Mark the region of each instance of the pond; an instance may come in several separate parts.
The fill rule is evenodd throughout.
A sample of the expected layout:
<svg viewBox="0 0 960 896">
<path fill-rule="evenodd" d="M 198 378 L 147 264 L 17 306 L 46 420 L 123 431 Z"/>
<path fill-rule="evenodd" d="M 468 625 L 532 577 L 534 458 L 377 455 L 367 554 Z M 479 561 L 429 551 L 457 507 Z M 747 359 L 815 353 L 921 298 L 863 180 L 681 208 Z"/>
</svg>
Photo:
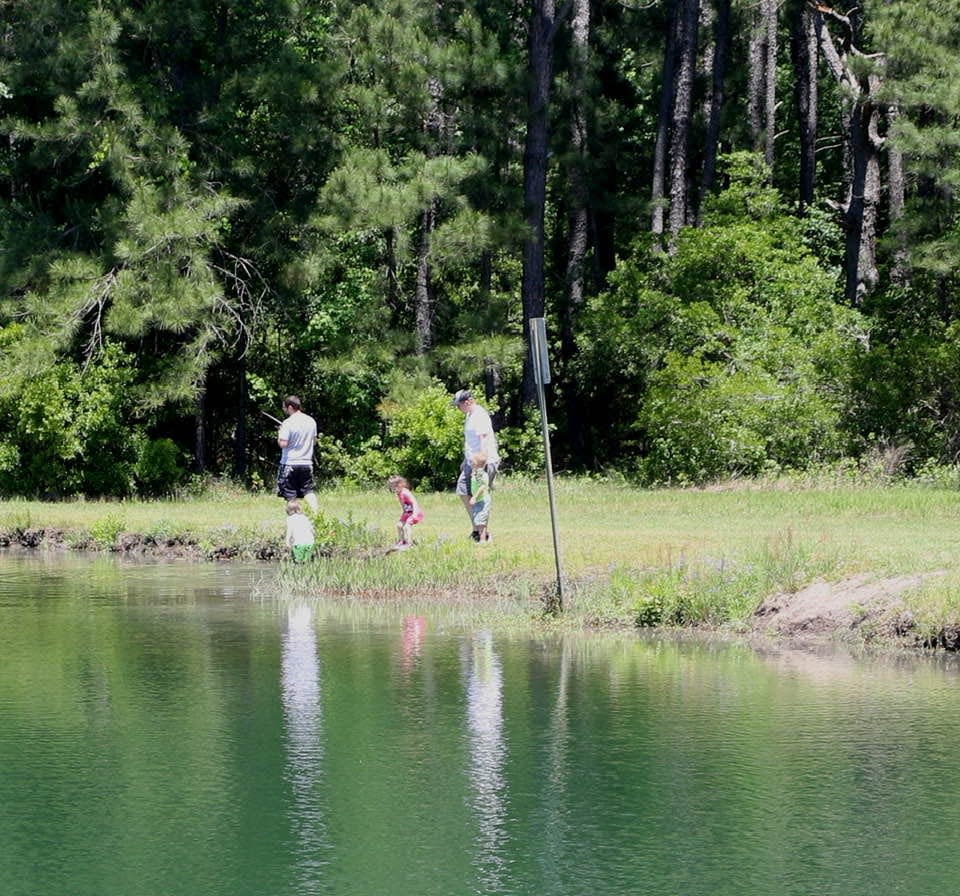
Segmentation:
<svg viewBox="0 0 960 896">
<path fill-rule="evenodd" d="M 112 559 L 0 554 L 0 895 L 195 896 L 547 894 L 711 894 L 944 894 L 957 885 L 953 851 L 960 840 L 960 668 L 952 657 L 876 657 L 650 636 L 502 633 L 471 626 L 449 610 L 406 612 L 398 606 L 286 598 L 273 588 L 270 569 L 204 565 L 123 565 Z"/>
</svg>

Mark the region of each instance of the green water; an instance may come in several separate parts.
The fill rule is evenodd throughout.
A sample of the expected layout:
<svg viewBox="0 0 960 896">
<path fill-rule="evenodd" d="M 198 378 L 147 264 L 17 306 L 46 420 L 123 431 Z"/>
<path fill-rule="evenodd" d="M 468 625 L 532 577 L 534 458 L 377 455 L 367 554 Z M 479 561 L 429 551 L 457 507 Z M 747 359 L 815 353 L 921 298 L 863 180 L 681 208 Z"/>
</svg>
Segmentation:
<svg viewBox="0 0 960 896">
<path fill-rule="evenodd" d="M 474 630 L 455 619 L 345 604 L 283 600 L 271 592 L 269 570 L 202 566 L 120 566 L 108 560 L 0 556 L 0 896 L 107 896 L 373 894 L 557 894 L 711 894 L 948 894 L 956 891 L 955 850 L 960 841 L 960 694 L 957 663 L 949 658 L 875 658 L 621 637 L 548 638 Z"/>
</svg>

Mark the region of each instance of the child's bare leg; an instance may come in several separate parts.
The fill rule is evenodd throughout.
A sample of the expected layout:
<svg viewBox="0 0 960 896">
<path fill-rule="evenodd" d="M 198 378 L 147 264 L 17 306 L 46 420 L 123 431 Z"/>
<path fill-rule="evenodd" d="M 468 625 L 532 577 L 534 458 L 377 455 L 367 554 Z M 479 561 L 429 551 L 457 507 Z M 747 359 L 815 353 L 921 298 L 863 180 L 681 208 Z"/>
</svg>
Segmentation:
<svg viewBox="0 0 960 896">
<path fill-rule="evenodd" d="M 408 522 L 402 526 L 402 531 L 401 540 L 406 544 L 412 544 L 412 525 Z"/>
</svg>

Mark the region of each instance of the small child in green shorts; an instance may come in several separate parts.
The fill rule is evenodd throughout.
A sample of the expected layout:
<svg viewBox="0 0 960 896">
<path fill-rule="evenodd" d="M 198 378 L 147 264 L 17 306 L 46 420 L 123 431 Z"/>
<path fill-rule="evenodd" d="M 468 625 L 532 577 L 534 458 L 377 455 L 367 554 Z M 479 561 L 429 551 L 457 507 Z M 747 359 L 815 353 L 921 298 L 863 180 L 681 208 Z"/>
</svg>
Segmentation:
<svg viewBox="0 0 960 896">
<path fill-rule="evenodd" d="M 292 557 L 295 562 L 303 562 L 309 560 L 313 556 L 315 545 L 315 536 L 313 526 L 310 520 L 302 510 L 299 500 L 292 499 L 287 502 L 287 512 L 286 543 L 291 550 Z"/>
<path fill-rule="evenodd" d="M 470 496 L 468 505 L 474 528 L 474 539 L 481 543 L 492 541 L 492 537 L 488 530 L 490 510 L 492 501 L 492 494 L 490 486 L 490 477 L 486 469 L 486 454 L 476 453 L 471 456 L 472 474 L 470 484 Z"/>
</svg>

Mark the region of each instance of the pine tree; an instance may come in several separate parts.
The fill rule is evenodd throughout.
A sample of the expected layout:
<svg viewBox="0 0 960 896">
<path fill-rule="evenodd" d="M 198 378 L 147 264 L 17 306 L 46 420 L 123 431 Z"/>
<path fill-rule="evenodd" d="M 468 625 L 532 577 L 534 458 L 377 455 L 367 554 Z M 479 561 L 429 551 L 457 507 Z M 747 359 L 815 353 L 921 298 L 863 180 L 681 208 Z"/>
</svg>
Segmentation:
<svg viewBox="0 0 960 896">
<path fill-rule="evenodd" d="M 822 56 L 829 70 L 844 90 L 844 115 L 849 157 L 846 197 L 843 206 L 846 236 L 845 259 L 845 295 L 850 304 L 859 305 L 877 287 L 879 277 L 876 253 L 881 193 L 880 155 L 883 142 L 879 129 L 880 110 L 878 96 L 882 81 L 880 65 L 862 49 L 861 18 L 855 14 L 845 15 L 822 5 L 816 5 L 815 22 Z"/>
<path fill-rule="evenodd" d="M 731 0 L 716 0 L 716 10 L 713 19 L 713 33 L 710 45 L 709 88 L 704 117 L 707 123 L 705 140 L 703 170 L 701 179 L 698 216 L 708 195 L 714 187 L 722 121 L 722 111 L 725 105 L 727 72 L 730 54 L 731 32 Z M 709 9 L 709 3 L 705 3 L 704 8 Z"/>
<path fill-rule="evenodd" d="M 816 177 L 816 144 L 818 132 L 818 47 L 812 10 L 806 0 L 791 0 L 787 8 L 789 22 L 791 59 L 794 75 L 795 95 L 800 153 L 799 180 L 799 205 L 801 213 L 814 202 Z"/>
<path fill-rule="evenodd" d="M 466 194 L 466 182 L 484 169 L 485 159 L 461 143 L 462 108 L 458 93 L 468 55 L 455 34 L 436 35 L 440 24 L 437 7 L 427 0 L 398 0 L 390 5 L 357 6 L 343 24 L 343 39 L 350 53 L 341 88 L 341 126 L 348 138 L 342 157 L 321 191 L 323 215 L 318 221 L 321 233 L 344 228 L 354 233 L 373 232 L 380 234 L 385 293 L 395 326 L 411 326 L 418 354 L 424 354 L 437 339 L 437 301 L 435 281 L 435 240 L 446 238 L 440 230 L 460 228 L 464 236 L 476 228 L 476 215 Z M 470 17 L 456 22 L 454 30 L 471 28 Z"/>
<path fill-rule="evenodd" d="M 550 102 L 554 67 L 554 36 L 557 25 L 554 0 L 531 0 L 528 43 L 529 52 L 528 65 L 527 127 L 524 152 L 524 204 L 526 216 L 526 232 L 523 251 L 523 273 L 521 291 L 525 340 L 529 345 L 528 320 L 545 316 L 545 216 Z M 536 402 L 536 385 L 533 378 L 533 370 L 527 351 L 520 398 L 526 407 Z"/>
<path fill-rule="evenodd" d="M 960 150 L 957 146 L 956 123 L 960 114 L 960 101 L 956 89 L 960 68 L 960 1 L 951 0 L 933 5 L 891 0 L 873 10 L 869 27 L 877 46 L 883 50 L 886 62 L 883 89 L 878 99 L 890 112 L 888 159 L 894 182 L 902 184 L 891 195 L 894 205 L 890 212 L 895 233 L 895 270 L 904 276 L 909 255 L 909 268 L 941 278 L 952 278 L 960 260 L 957 192 L 960 187 Z M 900 196 L 906 196 L 903 206 L 899 205 Z"/>
<path fill-rule="evenodd" d="M 60 29 L 59 38 L 48 50 L 67 74 L 57 86 L 59 95 L 47 106 L 24 83 L 15 86 L 25 92 L 22 113 L 11 120 L 8 133 L 16 145 L 18 200 L 10 204 L 4 217 L 9 254 L 4 279 L 13 298 L 6 312 L 22 322 L 23 336 L 6 360 L 22 370 L 34 370 L 37 360 L 78 353 L 93 364 L 111 339 L 135 345 L 149 339 L 160 352 L 156 365 L 143 357 L 138 398 L 144 408 L 193 398 L 216 349 L 236 338 L 250 312 L 224 290 L 224 278 L 238 275 L 223 268 L 222 228 L 237 206 L 236 200 L 211 185 L 191 178 L 187 144 L 174 128 L 152 119 L 133 90 L 118 47 L 123 31 L 121 20 L 102 4 L 95 4 L 81 18 L 72 7 L 70 22 L 51 16 Z M 40 185 L 49 160 L 55 160 L 58 177 L 46 187 Z M 22 52 L 38 49 L 31 36 L 25 37 Z M 24 31 L 36 28 L 36 21 L 17 22 Z M 48 91 L 50 80 L 38 86 Z M 25 32 L 15 29 L 15 40 Z"/>
</svg>

